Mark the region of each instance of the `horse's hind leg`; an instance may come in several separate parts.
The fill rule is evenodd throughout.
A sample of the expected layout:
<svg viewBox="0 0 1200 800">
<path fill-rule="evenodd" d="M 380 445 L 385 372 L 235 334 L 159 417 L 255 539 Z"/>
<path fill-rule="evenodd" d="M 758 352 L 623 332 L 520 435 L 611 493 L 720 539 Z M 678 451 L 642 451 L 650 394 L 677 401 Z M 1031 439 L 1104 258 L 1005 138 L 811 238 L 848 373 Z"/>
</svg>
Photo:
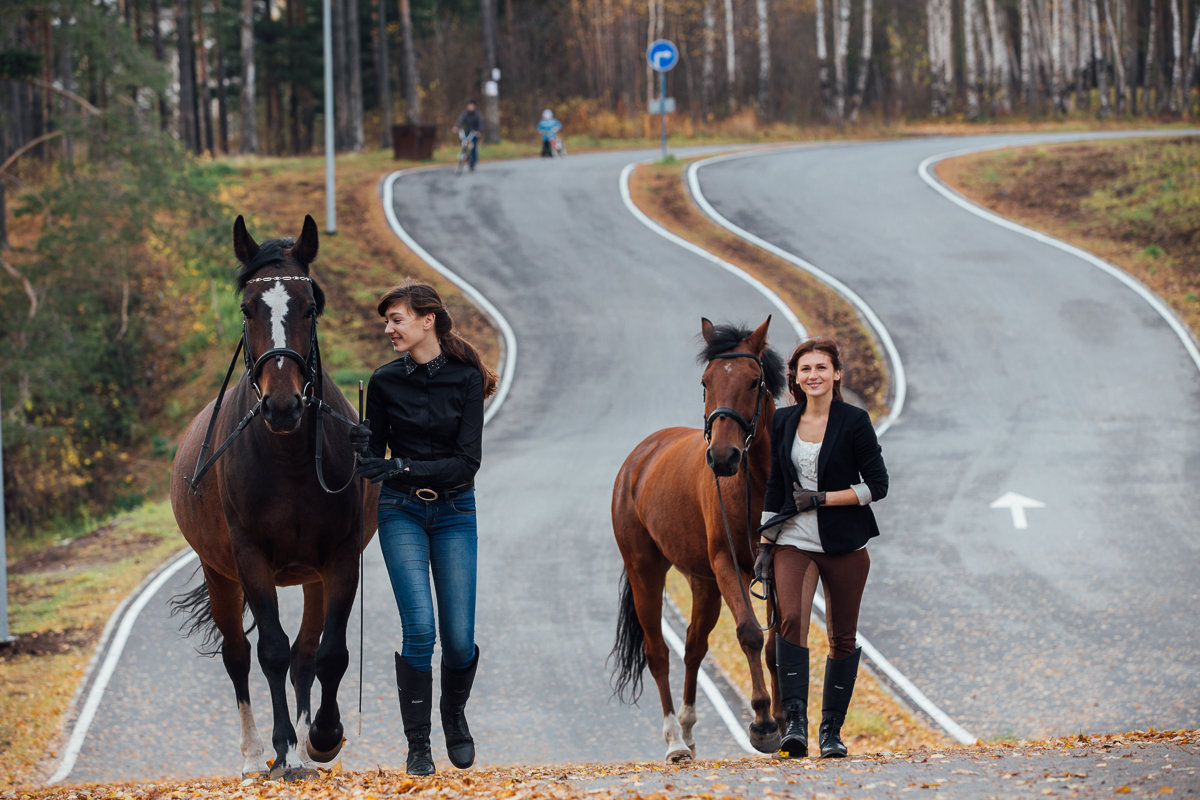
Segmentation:
<svg viewBox="0 0 1200 800">
<path fill-rule="evenodd" d="M 252 712 L 248 679 L 251 663 L 251 648 L 243 627 L 243 596 L 240 584 L 224 577 L 206 567 L 204 574 L 209 593 L 209 599 L 213 622 L 222 635 L 221 649 L 224 666 L 233 684 L 239 713 L 241 731 L 240 752 L 243 760 L 241 774 L 243 778 L 265 777 L 267 772 L 262 741 Z"/>
<path fill-rule="evenodd" d="M 704 658 L 708 651 L 708 638 L 720 615 L 721 597 L 717 584 L 712 580 L 694 577 L 689 579 L 693 600 L 691 618 L 688 628 L 685 646 L 685 674 L 682 705 L 679 715 L 684 740 L 695 756 L 693 729 L 696 719 L 697 676 Z"/>
</svg>

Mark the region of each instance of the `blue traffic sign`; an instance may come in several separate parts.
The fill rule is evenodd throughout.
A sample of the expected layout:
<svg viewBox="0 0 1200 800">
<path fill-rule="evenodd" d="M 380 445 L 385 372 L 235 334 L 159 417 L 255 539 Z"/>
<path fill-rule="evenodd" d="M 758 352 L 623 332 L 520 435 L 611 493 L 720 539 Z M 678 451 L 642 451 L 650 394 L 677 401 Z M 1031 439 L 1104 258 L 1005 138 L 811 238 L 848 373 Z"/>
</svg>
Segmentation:
<svg viewBox="0 0 1200 800">
<path fill-rule="evenodd" d="M 674 43 L 665 39 L 659 39 L 654 41 L 649 45 L 646 56 L 649 64 L 653 69 L 659 72 L 666 72 L 675 66 L 679 58 L 678 50 Z"/>
</svg>

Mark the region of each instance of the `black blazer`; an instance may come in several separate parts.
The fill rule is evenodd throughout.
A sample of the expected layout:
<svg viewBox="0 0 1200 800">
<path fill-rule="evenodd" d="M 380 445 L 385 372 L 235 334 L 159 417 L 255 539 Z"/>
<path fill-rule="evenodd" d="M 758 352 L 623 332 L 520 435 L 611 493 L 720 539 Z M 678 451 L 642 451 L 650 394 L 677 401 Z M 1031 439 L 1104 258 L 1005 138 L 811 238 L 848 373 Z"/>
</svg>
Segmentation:
<svg viewBox="0 0 1200 800">
<path fill-rule="evenodd" d="M 836 400 L 831 404 L 828 422 L 818 460 L 818 491 L 836 491 L 850 488 L 853 484 L 866 483 L 874 502 L 887 496 L 888 476 L 876 435 L 868 414 L 860 408 Z M 801 406 L 793 405 L 776 410 L 771 424 L 771 469 L 767 485 L 764 509 L 776 514 L 760 527 L 760 531 L 787 520 L 798 513 L 793 499 L 794 483 L 800 483 L 791 455 L 801 413 Z M 858 549 L 880 533 L 870 506 L 849 506 L 822 506 L 817 509 L 818 529 L 823 549 L 829 554 L 844 554 Z"/>
</svg>

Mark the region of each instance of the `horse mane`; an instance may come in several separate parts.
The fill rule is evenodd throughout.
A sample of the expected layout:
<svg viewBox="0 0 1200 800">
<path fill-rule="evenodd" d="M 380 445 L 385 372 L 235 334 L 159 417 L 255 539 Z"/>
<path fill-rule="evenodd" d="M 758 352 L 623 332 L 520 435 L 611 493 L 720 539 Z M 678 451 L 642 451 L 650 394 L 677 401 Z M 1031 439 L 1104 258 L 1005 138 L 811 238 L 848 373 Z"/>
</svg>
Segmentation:
<svg viewBox="0 0 1200 800">
<path fill-rule="evenodd" d="M 259 250 L 249 263 L 243 263 L 235 277 L 235 291 L 240 293 L 245 289 L 250 279 L 268 266 L 283 264 L 291 255 L 290 250 L 295 246 L 295 240 L 291 237 L 266 240 L 259 245 Z M 317 281 L 310 276 L 310 281 L 313 292 L 317 315 L 322 315 L 325 305 L 325 295 Z M 306 274 L 308 265 L 304 265 Z"/>
<path fill-rule="evenodd" d="M 705 365 L 718 355 L 732 350 L 752 335 L 754 331 L 743 326 L 729 324 L 719 324 L 713 326 L 710 337 L 698 356 L 698 364 Z M 778 398 L 786 388 L 784 361 L 777 351 L 768 346 L 764 350 L 760 358 L 763 368 L 766 388 L 773 398 Z"/>
</svg>

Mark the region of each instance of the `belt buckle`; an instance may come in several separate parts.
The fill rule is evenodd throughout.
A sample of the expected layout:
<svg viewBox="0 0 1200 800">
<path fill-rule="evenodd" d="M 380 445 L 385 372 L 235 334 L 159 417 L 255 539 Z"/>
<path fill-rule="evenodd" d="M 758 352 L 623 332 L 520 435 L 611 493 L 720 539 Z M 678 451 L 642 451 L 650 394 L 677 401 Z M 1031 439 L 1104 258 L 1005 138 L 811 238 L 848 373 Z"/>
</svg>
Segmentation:
<svg viewBox="0 0 1200 800">
<path fill-rule="evenodd" d="M 439 496 L 438 492 L 436 490 L 429 488 L 419 488 L 413 493 L 420 499 L 427 502 L 432 502 L 437 500 Z"/>
</svg>

